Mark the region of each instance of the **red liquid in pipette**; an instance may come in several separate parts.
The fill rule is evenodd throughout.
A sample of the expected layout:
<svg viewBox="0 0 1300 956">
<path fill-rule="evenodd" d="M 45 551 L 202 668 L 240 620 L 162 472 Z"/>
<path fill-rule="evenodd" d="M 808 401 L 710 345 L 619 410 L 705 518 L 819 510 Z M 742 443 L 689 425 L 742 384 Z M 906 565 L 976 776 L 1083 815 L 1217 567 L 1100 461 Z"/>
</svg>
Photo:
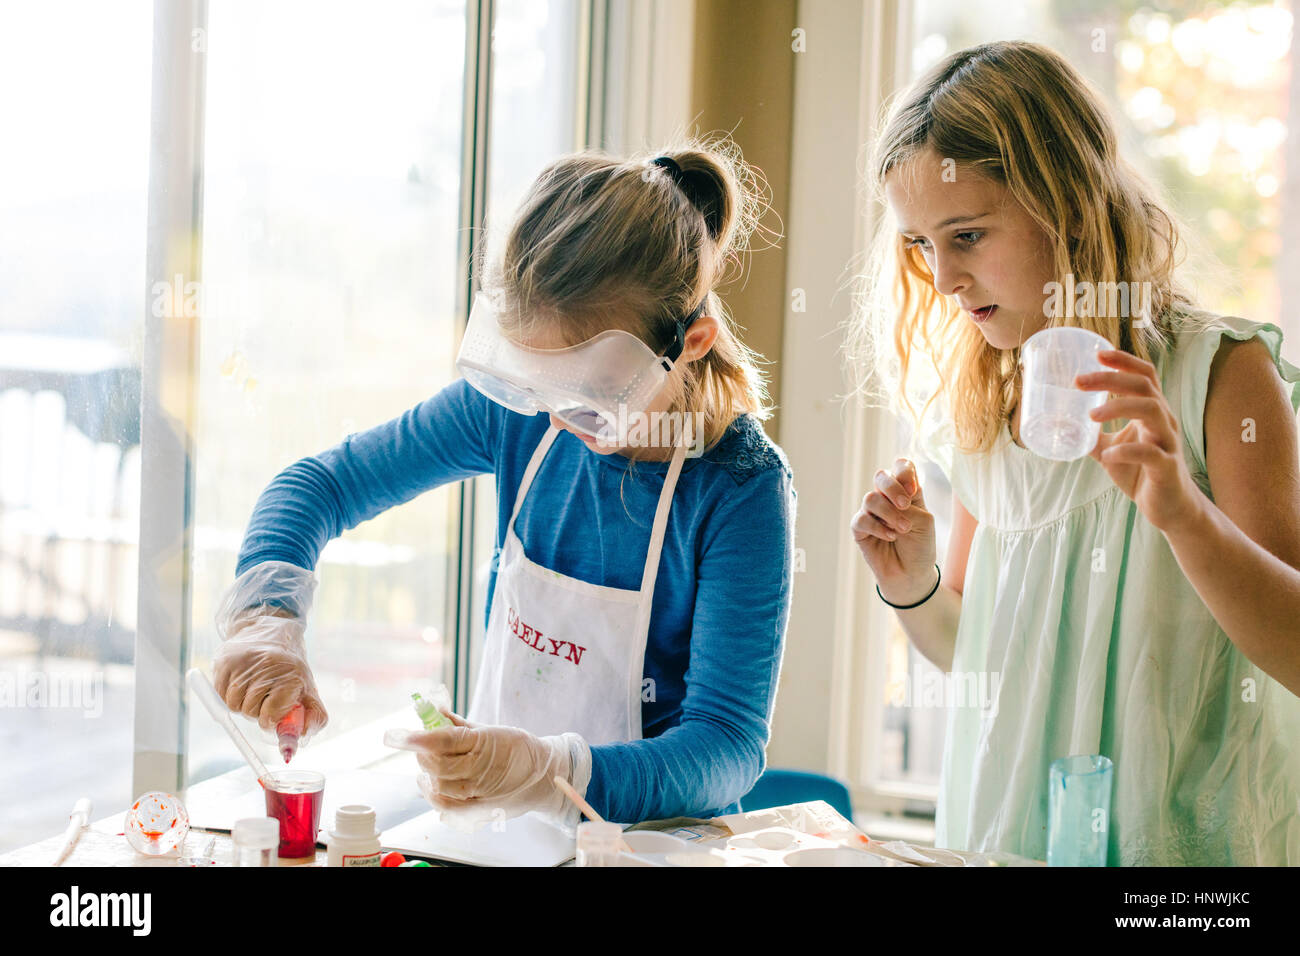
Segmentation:
<svg viewBox="0 0 1300 956">
<path fill-rule="evenodd" d="M 287 765 L 296 752 L 300 738 L 305 726 L 305 706 L 298 702 L 278 723 L 276 729 L 279 751 Z"/>
<path fill-rule="evenodd" d="M 278 855 L 283 858 L 298 858 L 314 856 L 324 789 L 307 792 L 284 792 L 265 785 L 266 813 L 280 822 L 280 841 Z"/>
</svg>

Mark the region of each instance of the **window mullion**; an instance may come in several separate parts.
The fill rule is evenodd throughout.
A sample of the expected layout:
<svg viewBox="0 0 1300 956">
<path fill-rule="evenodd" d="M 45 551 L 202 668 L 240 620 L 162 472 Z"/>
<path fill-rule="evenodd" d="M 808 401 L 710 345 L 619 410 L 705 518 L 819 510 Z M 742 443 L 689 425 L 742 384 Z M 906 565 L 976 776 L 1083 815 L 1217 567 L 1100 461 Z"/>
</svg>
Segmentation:
<svg viewBox="0 0 1300 956">
<path fill-rule="evenodd" d="M 135 649 L 133 792 L 179 789 L 184 779 L 185 701 L 181 690 L 190 637 L 191 581 L 200 317 L 186 315 L 187 286 L 200 281 L 202 226 L 206 0 L 157 0 L 154 7 L 145 328 L 142 362 L 140 518 L 138 572 L 138 621 Z"/>
<path fill-rule="evenodd" d="M 468 320 L 469 307 L 478 278 L 474 255 L 486 224 L 488 160 L 492 63 L 491 40 L 494 17 L 494 0 L 470 0 L 466 12 L 465 82 L 460 211 L 458 233 L 460 239 L 456 334 L 458 341 Z M 471 688 L 471 642 L 474 615 L 480 612 L 474 605 L 475 528 L 476 481 L 462 481 L 450 497 L 449 554 L 455 557 L 448 563 L 450 599 L 447 603 L 454 662 L 451 687 L 454 706 L 459 713 L 467 713 Z"/>
</svg>

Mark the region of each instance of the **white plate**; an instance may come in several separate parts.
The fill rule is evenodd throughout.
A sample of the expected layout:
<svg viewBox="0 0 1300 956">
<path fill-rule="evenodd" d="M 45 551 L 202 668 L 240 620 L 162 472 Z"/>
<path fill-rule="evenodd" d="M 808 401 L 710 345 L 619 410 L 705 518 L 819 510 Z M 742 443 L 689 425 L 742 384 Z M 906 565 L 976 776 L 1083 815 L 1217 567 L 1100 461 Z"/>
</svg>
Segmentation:
<svg viewBox="0 0 1300 956">
<path fill-rule="evenodd" d="M 812 847 L 793 851 L 785 855 L 783 860 L 786 865 L 794 867 L 882 867 L 887 866 L 886 862 L 873 854 L 844 847 Z"/>
</svg>

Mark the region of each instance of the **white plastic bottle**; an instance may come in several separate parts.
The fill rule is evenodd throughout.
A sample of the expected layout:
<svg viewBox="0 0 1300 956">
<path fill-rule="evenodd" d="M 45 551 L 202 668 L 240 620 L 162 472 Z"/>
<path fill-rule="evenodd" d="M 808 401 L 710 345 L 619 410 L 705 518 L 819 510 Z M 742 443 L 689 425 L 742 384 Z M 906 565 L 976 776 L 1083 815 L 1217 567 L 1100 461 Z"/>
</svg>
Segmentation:
<svg viewBox="0 0 1300 956">
<path fill-rule="evenodd" d="M 340 807 L 336 812 L 335 826 L 327 835 L 327 854 L 326 867 L 350 866 L 381 866 L 381 855 L 380 834 L 376 827 L 375 811 L 370 806 L 353 804 Z"/>
</svg>

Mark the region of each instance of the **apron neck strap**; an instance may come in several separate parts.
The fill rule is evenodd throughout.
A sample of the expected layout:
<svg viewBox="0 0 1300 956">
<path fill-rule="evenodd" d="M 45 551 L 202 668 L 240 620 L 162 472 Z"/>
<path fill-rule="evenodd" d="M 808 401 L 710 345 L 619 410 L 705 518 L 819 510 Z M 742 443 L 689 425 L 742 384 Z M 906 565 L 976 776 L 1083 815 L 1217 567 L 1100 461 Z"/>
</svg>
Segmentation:
<svg viewBox="0 0 1300 956">
<path fill-rule="evenodd" d="M 554 441 L 558 433 L 558 429 L 551 425 L 540 441 L 531 458 L 523 476 L 516 494 L 511 516 L 507 530 L 512 531 L 516 519 L 521 509 L 522 504 L 541 464 Z"/>
<path fill-rule="evenodd" d="M 679 440 L 675 448 L 659 499 L 651 535 L 641 588 L 643 595 L 652 592 L 657 576 L 668 517 L 674 492 L 685 458 L 686 444 Z M 516 495 L 507 531 L 512 534 L 514 525 L 528 491 L 546 455 L 558 434 L 558 429 L 551 425 L 538 445 L 525 471 Z"/>
<path fill-rule="evenodd" d="M 655 516 L 641 588 L 643 595 L 652 593 L 657 575 L 665 532 L 672 499 L 685 457 L 686 445 L 680 440 L 675 448 L 669 469 L 666 475 Z"/>
</svg>

